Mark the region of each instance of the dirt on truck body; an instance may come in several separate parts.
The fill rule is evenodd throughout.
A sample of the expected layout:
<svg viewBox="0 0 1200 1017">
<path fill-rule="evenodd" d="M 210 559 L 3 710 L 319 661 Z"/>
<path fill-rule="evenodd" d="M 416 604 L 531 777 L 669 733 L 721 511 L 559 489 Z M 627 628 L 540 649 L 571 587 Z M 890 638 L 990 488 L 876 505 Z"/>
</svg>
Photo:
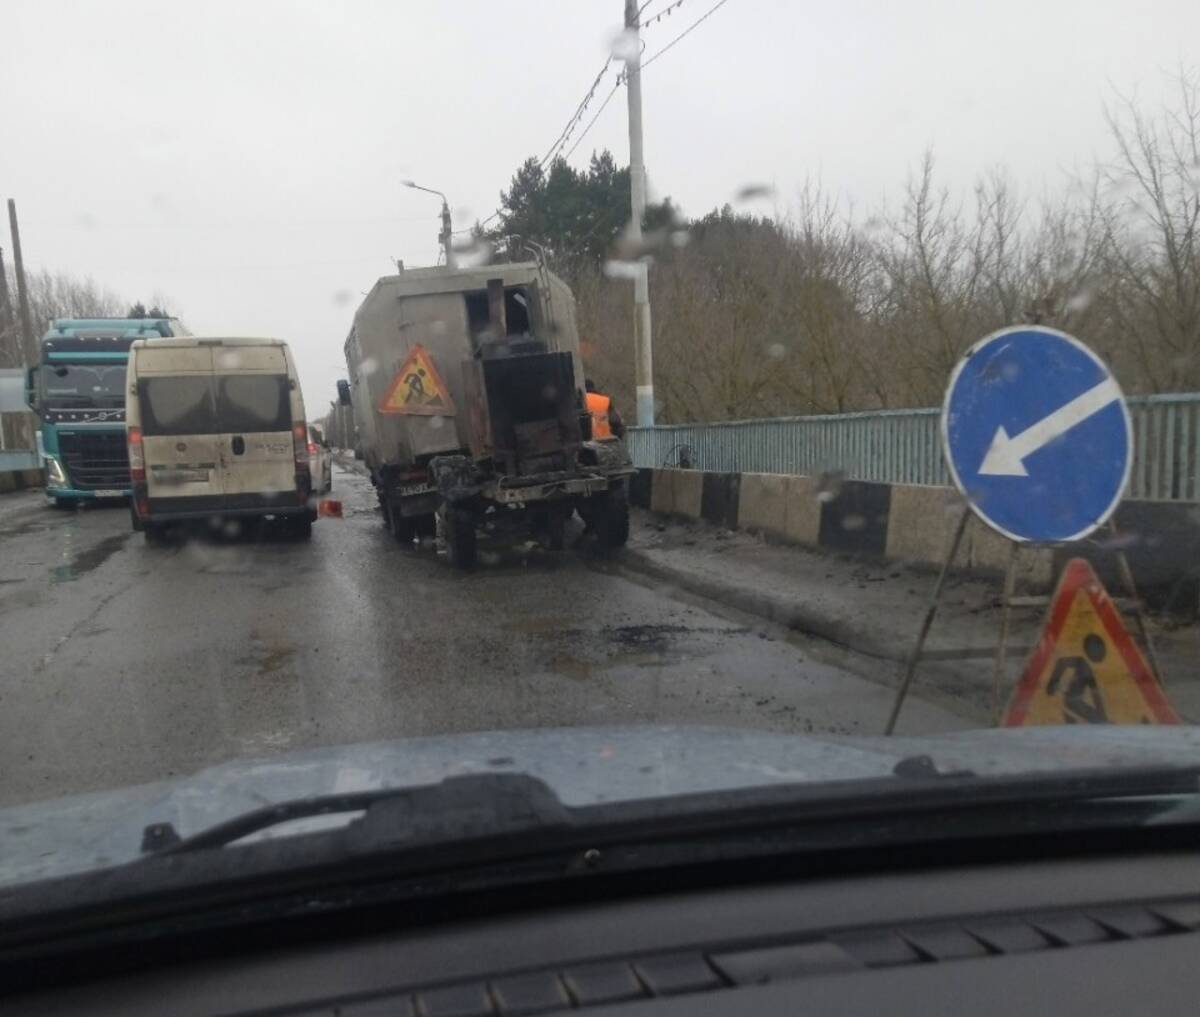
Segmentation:
<svg viewBox="0 0 1200 1017">
<path fill-rule="evenodd" d="M 475 563 L 478 532 L 514 540 L 536 538 L 550 549 L 561 549 L 565 522 L 577 510 L 604 549 L 622 546 L 628 537 L 627 481 L 634 471 L 622 440 L 593 440 L 584 398 L 573 297 L 568 286 L 538 263 L 512 263 L 470 269 L 436 268 L 408 270 L 378 280 L 359 308 L 344 348 L 350 380 L 340 397 L 352 406 L 360 444 L 386 523 L 398 540 L 409 545 L 415 537 L 442 535 L 453 563 L 466 568 Z"/>
</svg>

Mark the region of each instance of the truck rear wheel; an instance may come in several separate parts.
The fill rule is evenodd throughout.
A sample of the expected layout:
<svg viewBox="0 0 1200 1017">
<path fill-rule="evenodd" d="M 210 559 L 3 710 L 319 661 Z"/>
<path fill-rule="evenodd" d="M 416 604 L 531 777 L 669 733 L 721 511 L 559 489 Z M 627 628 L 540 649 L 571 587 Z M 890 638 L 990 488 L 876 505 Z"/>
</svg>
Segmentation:
<svg viewBox="0 0 1200 1017">
<path fill-rule="evenodd" d="M 399 506 L 394 504 L 387 504 L 385 508 L 389 529 L 397 542 L 410 547 L 417 533 L 416 520 L 402 515 Z"/>
<path fill-rule="evenodd" d="M 617 484 L 593 500 L 594 514 L 594 527 L 600 548 L 605 551 L 612 551 L 625 546 L 629 538 L 630 528 L 629 503 L 626 489 L 623 484 Z"/>
<path fill-rule="evenodd" d="M 470 569 L 475 566 L 477 559 L 477 536 L 474 516 L 468 510 L 448 508 L 443 515 L 443 526 L 449 557 L 452 564 L 461 569 Z"/>
<path fill-rule="evenodd" d="M 571 512 L 570 507 L 564 511 L 561 507 L 555 506 L 548 509 L 538 521 L 537 528 L 537 537 L 544 548 L 550 551 L 561 551 L 565 544 L 565 526 Z"/>
</svg>

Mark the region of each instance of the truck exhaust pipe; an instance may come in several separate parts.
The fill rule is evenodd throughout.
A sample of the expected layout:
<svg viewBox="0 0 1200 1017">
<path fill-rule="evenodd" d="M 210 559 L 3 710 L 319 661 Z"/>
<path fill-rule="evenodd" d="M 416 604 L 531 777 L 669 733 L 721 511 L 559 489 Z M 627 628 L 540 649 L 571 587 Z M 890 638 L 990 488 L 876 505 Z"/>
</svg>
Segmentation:
<svg viewBox="0 0 1200 1017">
<path fill-rule="evenodd" d="M 502 278 L 487 279 L 488 318 L 492 341 L 502 342 L 507 335 L 507 329 L 504 282 Z"/>
</svg>

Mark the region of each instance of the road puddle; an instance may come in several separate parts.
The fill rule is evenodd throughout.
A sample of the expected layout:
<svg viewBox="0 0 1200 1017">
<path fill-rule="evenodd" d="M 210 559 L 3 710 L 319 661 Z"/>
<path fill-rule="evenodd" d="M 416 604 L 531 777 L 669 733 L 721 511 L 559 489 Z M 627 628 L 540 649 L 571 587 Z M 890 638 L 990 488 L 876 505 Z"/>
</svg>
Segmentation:
<svg viewBox="0 0 1200 1017">
<path fill-rule="evenodd" d="M 51 581 L 56 584 L 75 580 L 93 571 L 124 547 L 132 535 L 131 531 L 103 539 L 91 548 L 73 556 L 70 561 L 49 570 Z"/>
</svg>

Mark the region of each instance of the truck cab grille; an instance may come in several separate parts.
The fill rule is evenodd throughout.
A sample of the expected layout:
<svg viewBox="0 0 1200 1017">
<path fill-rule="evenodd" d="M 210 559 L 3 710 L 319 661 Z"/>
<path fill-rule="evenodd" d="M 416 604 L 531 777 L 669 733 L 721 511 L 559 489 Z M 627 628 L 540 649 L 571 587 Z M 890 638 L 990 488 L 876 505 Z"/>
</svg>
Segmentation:
<svg viewBox="0 0 1200 1017">
<path fill-rule="evenodd" d="M 86 490 L 128 489 L 131 482 L 125 431 L 110 431 L 60 433 L 59 448 L 69 481 L 73 487 Z"/>
</svg>

